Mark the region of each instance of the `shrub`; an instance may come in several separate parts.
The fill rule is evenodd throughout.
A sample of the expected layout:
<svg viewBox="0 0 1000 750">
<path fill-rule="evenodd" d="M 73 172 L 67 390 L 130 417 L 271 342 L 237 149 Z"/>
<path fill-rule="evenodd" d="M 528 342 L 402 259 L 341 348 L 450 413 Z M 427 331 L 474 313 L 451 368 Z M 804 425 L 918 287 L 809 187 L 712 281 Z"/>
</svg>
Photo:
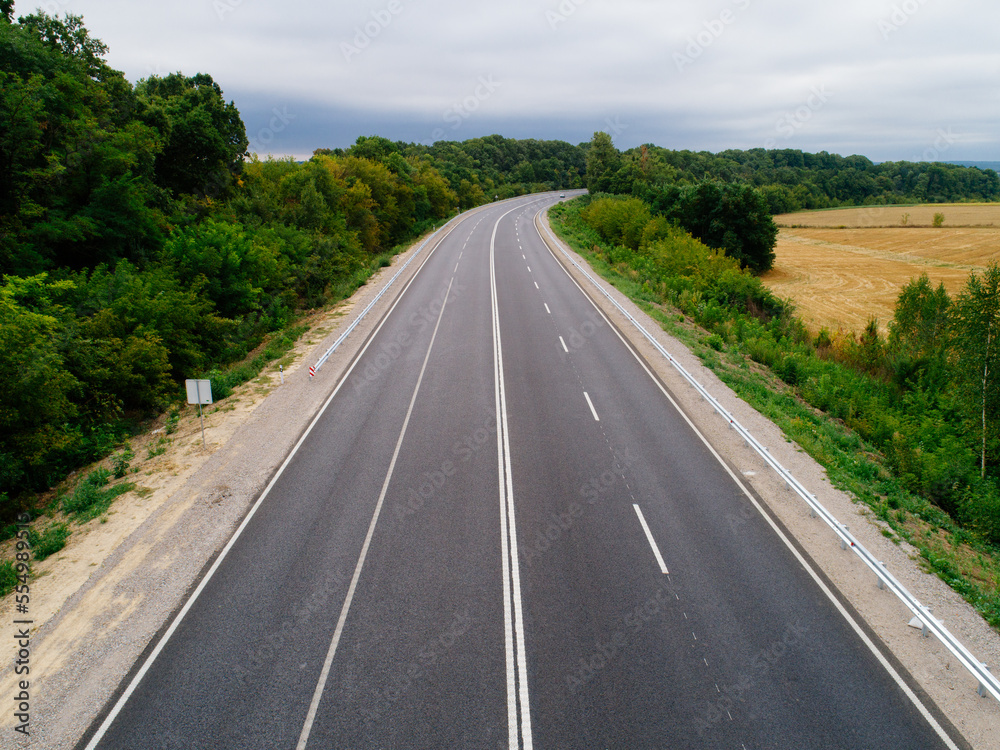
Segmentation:
<svg viewBox="0 0 1000 750">
<path fill-rule="evenodd" d="M 61 509 L 66 513 L 75 515 L 82 521 L 97 517 L 106 511 L 115 497 L 131 490 L 135 486 L 130 483 L 124 483 L 101 489 L 108 485 L 111 474 L 107 469 L 99 468 L 91 473 L 77 486 L 72 495 L 62 498 Z"/>
<path fill-rule="evenodd" d="M 61 550 L 65 547 L 70 531 L 67 523 L 56 523 L 47 527 L 44 532 L 40 533 L 33 529 L 29 532 L 29 539 L 35 561 L 41 561 Z"/>
<path fill-rule="evenodd" d="M 773 340 L 768 337 L 760 337 L 758 338 L 748 339 L 744 342 L 749 356 L 753 360 L 768 367 L 772 367 L 778 360 L 781 354 L 777 344 Z"/>
<path fill-rule="evenodd" d="M 134 458 L 134 452 L 130 446 L 126 446 L 124 450 L 112 459 L 112 468 L 115 478 L 124 478 L 128 471 L 131 459 Z"/>
<path fill-rule="evenodd" d="M 0 563 L 0 597 L 5 596 L 15 588 L 18 582 L 18 575 L 13 560 L 5 560 Z"/>
<path fill-rule="evenodd" d="M 803 368 L 798 356 L 793 354 L 782 358 L 774 367 L 775 373 L 786 383 L 793 386 L 799 384 L 802 378 Z"/>
<path fill-rule="evenodd" d="M 978 532 L 986 539 L 994 544 L 1000 544 L 1000 491 L 993 481 L 982 481 L 973 486 L 967 487 L 962 493 L 959 503 L 959 516 L 964 523 Z"/>
</svg>

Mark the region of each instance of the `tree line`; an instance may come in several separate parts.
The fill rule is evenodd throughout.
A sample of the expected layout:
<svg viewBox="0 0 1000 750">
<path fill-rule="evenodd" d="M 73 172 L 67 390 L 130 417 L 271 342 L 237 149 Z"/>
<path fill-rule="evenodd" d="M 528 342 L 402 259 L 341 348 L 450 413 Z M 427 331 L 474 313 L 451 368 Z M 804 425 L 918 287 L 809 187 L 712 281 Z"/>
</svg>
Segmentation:
<svg viewBox="0 0 1000 750">
<path fill-rule="evenodd" d="M 718 153 L 671 150 L 648 144 L 621 153 L 611 172 L 603 174 L 602 190 L 615 193 L 629 193 L 634 185 L 695 184 L 708 181 L 745 184 L 760 191 L 772 214 L 845 206 L 983 201 L 988 202 L 1000 200 L 1000 176 L 996 171 L 939 162 L 886 162 L 878 164 L 861 155 L 842 156 L 823 152 L 812 154 L 792 149 L 772 149 L 728 150 Z"/>
</svg>

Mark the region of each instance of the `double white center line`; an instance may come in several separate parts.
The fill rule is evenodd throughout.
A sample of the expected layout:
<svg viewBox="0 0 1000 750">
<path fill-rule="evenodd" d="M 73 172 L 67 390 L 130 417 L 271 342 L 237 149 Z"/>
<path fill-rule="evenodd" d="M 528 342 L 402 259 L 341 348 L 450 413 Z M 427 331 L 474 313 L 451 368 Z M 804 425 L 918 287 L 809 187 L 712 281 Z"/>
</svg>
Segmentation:
<svg viewBox="0 0 1000 750">
<path fill-rule="evenodd" d="M 490 246 L 490 268 L 495 377 L 495 391 L 498 432 L 499 494 L 501 506 L 501 531 L 504 605 L 504 622 L 508 711 L 508 742 L 510 750 L 532 750 L 531 724 L 526 665 L 526 655 L 513 491 L 501 337 L 500 333 L 495 258 L 495 243 L 498 226 L 503 217 L 517 209 L 512 209 L 496 220 Z"/>
</svg>

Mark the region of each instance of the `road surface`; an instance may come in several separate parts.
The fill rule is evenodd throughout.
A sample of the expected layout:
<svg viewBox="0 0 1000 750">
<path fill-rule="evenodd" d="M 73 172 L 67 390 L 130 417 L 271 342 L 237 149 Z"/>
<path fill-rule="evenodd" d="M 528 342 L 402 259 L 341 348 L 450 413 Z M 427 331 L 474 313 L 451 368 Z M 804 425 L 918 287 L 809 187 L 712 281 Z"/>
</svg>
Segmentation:
<svg viewBox="0 0 1000 750">
<path fill-rule="evenodd" d="M 557 262 L 533 227 L 534 216 L 559 198 L 548 194 L 499 203 L 464 217 L 425 260 L 194 598 L 79 747 L 136 748 L 921 748 L 947 747 L 933 709 L 915 704 L 755 504 L 753 496 L 691 426 L 665 389 Z"/>
</svg>

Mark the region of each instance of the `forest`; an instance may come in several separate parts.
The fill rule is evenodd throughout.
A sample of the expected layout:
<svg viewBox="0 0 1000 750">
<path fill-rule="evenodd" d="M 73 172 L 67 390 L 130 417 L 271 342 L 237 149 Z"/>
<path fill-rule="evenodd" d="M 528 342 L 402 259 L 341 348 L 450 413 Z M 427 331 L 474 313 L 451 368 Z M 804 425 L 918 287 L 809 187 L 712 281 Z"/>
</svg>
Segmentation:
<svg viewBox="0 0 1000 750">
<path fill-rule="evenodd" d="M 937 164 L 873 165 L 863 158 L 756 151 L 711 154 L 646 147 L 619 152 L 605 133 L 578 145 L 552 140 L 511 140 L 498 135 L 424 145 L 361 136 L 350 148 L 318 148 L 306 162 L 248 154 L 248 138 L 239 111 L 209 74 L 152 76 L 133 84 L 106 63 L 107 49 L 76 16 L 53 17 L 42 12 L 15 18 L 10 0 L 0 4 L 0 379 L 0 526 L 22 510 L 36 511 L 36 497 L 80 467 L 114 452 L 134 433 L 181 399 L 184 378 L 211 377 L 223 390 L 256 374 L 246 366 L 295 341 L 303 314 L 345 298 L 398 251 L 460 210 L 529 192 L 577 188 L 629 195 L 649 212 L 649 234 L 628 241 L 636 246 L 687 231 L 753 272 L 768 268 L 775 238 L 770 212 L 794 206 L 884 200 L 978 200 L 998 197 L 996 173 Z"/>
</svg>

